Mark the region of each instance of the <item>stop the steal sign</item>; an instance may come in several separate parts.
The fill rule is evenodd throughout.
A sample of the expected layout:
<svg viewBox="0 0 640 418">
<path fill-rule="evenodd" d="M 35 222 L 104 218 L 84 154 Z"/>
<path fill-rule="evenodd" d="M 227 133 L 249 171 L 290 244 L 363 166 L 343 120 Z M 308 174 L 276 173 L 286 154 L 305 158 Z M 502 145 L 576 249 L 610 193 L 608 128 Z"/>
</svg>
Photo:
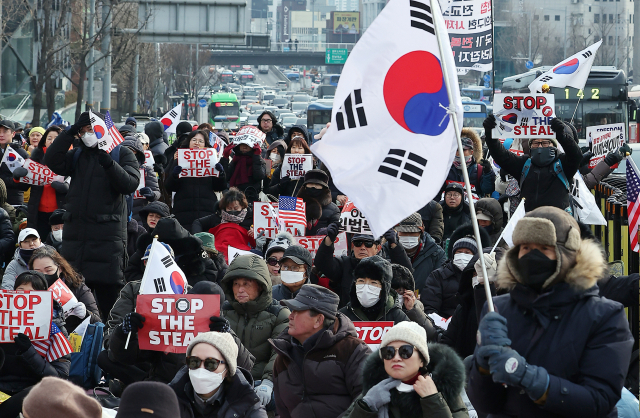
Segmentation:
<svg viewBox="0 0 640 418">
<path fill-rule="evenodd" d="M 394 321 L 354 321 L 354 325 L 356 329 L 359 338 L 365 342 L 373 350 L 371 351 L 378 349 L 385 333 L 394 326 Z"/>
<path fill-rule="evenodd" d="M 493 129 L 492 134 L 494 138 L 555 138 L 556 134 L 551 128 L 551 122 L 555 115 L 555 104 L 554 95 L 550 94 L 495 94 L 494 109 L 493 113 L 496 119 L 497 126 Z"/>
</svg>

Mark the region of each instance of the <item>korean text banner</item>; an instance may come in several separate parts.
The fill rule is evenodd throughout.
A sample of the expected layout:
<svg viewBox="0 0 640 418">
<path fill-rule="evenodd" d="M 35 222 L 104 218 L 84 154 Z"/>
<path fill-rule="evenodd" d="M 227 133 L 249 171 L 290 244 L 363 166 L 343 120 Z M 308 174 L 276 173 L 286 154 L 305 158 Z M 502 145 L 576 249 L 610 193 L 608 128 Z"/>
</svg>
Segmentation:
<svg viewBox="0 0 640 418">
<path fill-rule="evenodd" d="M 52 292 L 48 291 L 22 291 L 0 290 L 0 343 L 14 343 L 13 339 L 20 333 L 27 335 L 31 341 L 44 341 L 49 340 L 53 307 L 53 299 Z"/>
<path fill-rule="evenodd" d="M 210 317 L 220 315 L 220 295 L 173 295 L 163 294 L 161 295 L 141 295 L 137 296 L 136 312 L 144 316 L 145 320 L 144 326 L 138 331 L 138 343 L 141 350 L 161 351 L 167 353 L 185 353 L 190 342 L 200 333 L 209 332 Z"/>
<path fill-rule="evenodd" d="M 333 12 L 333 28 L 334 33 L 351 34 L 358 34 L 360 31 L 360 25 L 359 20 L 360 12 Z"/>
</svg>

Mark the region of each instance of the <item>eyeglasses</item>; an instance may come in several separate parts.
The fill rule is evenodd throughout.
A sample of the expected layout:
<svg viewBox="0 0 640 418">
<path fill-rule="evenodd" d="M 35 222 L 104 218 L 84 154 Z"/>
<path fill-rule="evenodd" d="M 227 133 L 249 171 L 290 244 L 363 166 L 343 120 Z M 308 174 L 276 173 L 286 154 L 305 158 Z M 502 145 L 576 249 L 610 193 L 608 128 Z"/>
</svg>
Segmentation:
<svg viewBox="0 0 640 418">
<path fill-rule="evenodd" d="M 305 270 L 305 267 L 300 265 L 292 267 L 286 266 L 282 266 L 281 269 L 283 271 L 289 271 L 296 272 L 300 272 Z"/>
<path fill-rule="evenodd" d="M 531 148 L 548 147 L 550 147 L 552 143 L 551 141 L 535 141 L 531 143 Z"/>
<path fill-rule="evenodd" d="M 205 144 L 205 140 L 201 139 L 192 138 L 191 141 L 192 143 L 199 144 Z"/>
<path fill-rule="evenodd" d="M 414 350 L 414 346 L 407 344 L 408 345 L 403 345 L 396 349 L 395 347 L 391 346 L 387 346 L 380 348 L 380 352 L 382 359 L 387 360 L 392 360 L 395 356 L 397 351 L 401 358 L 406 360 L 412 357 Z"/>
<path fill-rule="evenodd" d="M 270 123 L 273 121 L 270 119 L 261 119 L 261 122 L 266 122 Z"/>
<path fill-rule="evenodd" d="M 204 363 L 204 368 L 209 371 L 213 372 L 218 368 L 220 364 L 226 364 L 226 361 L 220 360 L 213 358 L 207 358 L 203 360 L 196 356 L 190 356 L 186 358 L 186 363 L 189 369 L 194 370 L 199 369 L 203 361 Z"/>
<path fill-rule="evenodd" d="M 368 248 L 372 248 L 374 244 L 374 242 L 372 241 L 364 241 L 358 240 L 356 241 L 352 241 L 352 245 L 355 247 L 360 247 L 364 244 L 365 247 Z"/>
<path fill-rule="evenodd" d="M 448 192 L 445 194 L 445 198 L 447 198 L 452 199 L 460 197 L 460 193 L 456 192 Z"/>
<path fill-rule="evenodd" d="M 279 265 L 279 260 L 274 257 L 269 257 L 266 261 L 268 265 L 275 266 Z"/>
</svg>

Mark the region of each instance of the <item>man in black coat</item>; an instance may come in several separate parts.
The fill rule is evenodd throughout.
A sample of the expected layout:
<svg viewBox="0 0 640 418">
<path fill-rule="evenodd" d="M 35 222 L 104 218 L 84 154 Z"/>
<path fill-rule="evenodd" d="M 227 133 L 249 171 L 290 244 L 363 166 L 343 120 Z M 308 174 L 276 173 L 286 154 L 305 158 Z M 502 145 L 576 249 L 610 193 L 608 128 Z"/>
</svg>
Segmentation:
<svg viewBox="0 0 640 418">
<path fill-rule="evenodd" d="M 24 203 L 23 196 L 24 191 L 29 189 L 29 184 L 17 182 L 17 179 L 26 175 L 28 170 L 20 167 L 15 169 L 19 172 L 13 174 L 4 161 L 0 167 L 0 178 L 4 181 L 7 191 L 7 202 L 11 205 L 21 205 Z M 3 156 L 8 146 L 9 146 L 25 160 L 30 156 L 19 145 L 12 143 L 15 129 L 13 121 L 8 120 L 0 120 L 0 151 Z"/>
<path fill-rule="evenodd" d="M 258 128 L 266 135 L 266 140 L 269 145 L 283 137 L 284 131 L 283 127 L 277 123 L 277 119 L 273 113 L 265 110 L 261 113 L 257 119 L 259 124 Z"/>
<path fill-rule="evenodd" d="M 137 189 L 140 179 L 139 165 L 133 153 L 126 147 L 118 146 L 109 154 L 97 147 L 98 139 L 93 131 L 88 112 L 83 112 L 75 124 L 60 134 L 47 150 L 44 162 L 56 175 L 71 176 L 64 218 L 62 255 L 85 277 L 87 285 L 95 291 L 98 306 L 105 317 L 115 302 L 123 283 L 124 271 L 128 258 L 126 254 L 128 209 L 125 198 Z M 73 144 L 75 149 L 69 150 Z"/>
</svg>

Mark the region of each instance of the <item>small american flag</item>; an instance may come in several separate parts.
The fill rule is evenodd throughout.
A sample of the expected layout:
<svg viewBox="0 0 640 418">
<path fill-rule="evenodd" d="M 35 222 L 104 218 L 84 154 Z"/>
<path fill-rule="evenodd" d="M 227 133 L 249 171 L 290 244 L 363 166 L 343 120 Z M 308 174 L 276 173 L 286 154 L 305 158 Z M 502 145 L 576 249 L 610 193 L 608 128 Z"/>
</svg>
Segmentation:
<svg viewBox="0 0 640 418">
<path fill-rule="evenodd" d="M 49 362 L 55 361 L 57 359 L 73 352 L 69 341 L 55 323 L 51 324 L 50 338 L 45 341 L 32 341 L 32 344 L 37 352 Z"/>
<path fill-rule="evenodd" d="M 306 206 L 304 201 L 299 198 L 287 196 L 280 196 L 279 199 L 278 210 L 278 214 L 280 221 L 280 223 L 283 228 L 296 225 L 301 226 L 303 236 L 307 224 L 306 215 Z"/>
<path fill-rule="evenodd" d="M 638 174 L 635 164 L 631 158 L 627 158 L 626 171 L 627 193 L 627 203 L 628 221 L 631 245 L 633 251 L 638 252 L 639 248 L 638 241 L 638 227 L 640 219 L 640 205 L 638 201 L 640 190 L 640 177 Z"/>
<path fill-rule="evenodd" d="M 108 154 L 118 145 L 124 141 L 124 139 L 118 130 L 115 126 L 110 116 L 109 110 L 105 115 L 105 123 L 108 130 L 109 135 L 111 139 L 111 144 L 109 144 L 105 150 Z"/>
</svg>

